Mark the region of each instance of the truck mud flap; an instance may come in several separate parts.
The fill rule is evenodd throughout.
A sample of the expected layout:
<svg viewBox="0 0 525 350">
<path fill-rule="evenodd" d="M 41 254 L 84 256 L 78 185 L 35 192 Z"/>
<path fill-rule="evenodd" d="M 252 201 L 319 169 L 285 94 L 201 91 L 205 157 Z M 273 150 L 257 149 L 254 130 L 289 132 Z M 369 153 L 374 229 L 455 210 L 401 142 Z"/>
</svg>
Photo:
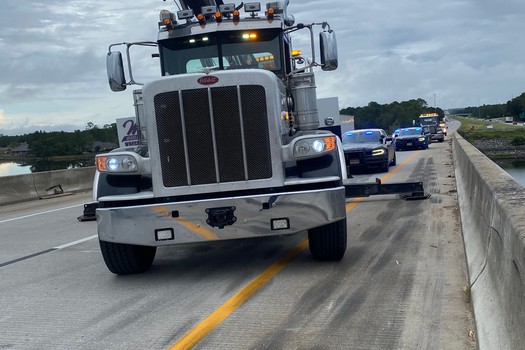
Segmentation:
<svg viewBox="0 0 525 350">
<path fill-rule="evenodd" d="M 98 206 L 98 202 L 94 202 L 85 204 L 84 205 L 83 215 L 78 217 L 77 216 L 78 221 L 84 222 L 85 221 L 95 221 L 96 219 L 96 210 Z"/>
<path fill-rule="evenodd" d="M 419 182 L 394 183 L 384 184 L 381 183 L 380 179 L 376 179 L 376 182 L 371 183 L 353 184 L 344 183 L 345 191 L 345 198 L 366 197 L 374 195 L 399 194 L 403 200 L 417 200 L 428 199 L 431 195 L 424 192 L 423 183 Z"/>
</svg>

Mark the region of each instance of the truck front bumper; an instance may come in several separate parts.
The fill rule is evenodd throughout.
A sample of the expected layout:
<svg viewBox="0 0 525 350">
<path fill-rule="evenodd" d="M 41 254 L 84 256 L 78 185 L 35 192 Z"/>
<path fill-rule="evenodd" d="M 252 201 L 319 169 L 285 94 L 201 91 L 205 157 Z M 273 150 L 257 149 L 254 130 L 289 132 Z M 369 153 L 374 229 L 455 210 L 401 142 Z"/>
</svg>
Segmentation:
<svg viewBox="0 0 525 350">
<path fill-rule="evenodd" d="M 104 208 L 97 208 L 96 213 L 99 239 L 103 241 L 148 246 L 158 246 L 207 241 L 291 234 L 332 223 L 345 218 L 345 188 L 343 186 L 336 188 L 319 190 L 277 193 L 246 197 L 231 197 L 196 201 Z"/>
</svg>

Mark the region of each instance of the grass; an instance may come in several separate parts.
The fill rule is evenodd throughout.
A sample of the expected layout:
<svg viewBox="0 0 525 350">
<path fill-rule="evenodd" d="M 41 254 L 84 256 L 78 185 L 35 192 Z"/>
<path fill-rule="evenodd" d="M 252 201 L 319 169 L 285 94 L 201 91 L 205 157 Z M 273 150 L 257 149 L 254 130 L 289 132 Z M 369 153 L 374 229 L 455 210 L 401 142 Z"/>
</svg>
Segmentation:
<svg viewBox="0 0 525 350">
<path fill-rule="evenodd" d="M 470 142 L 482 139 L 505 139 L 510 142 L 517 138 L 525 138 L 525 126 L 508 124 L 502 121 L 496 122 L 475 119 L 456 117 L 454 118 L 461 122 L 461 127 L 459 128 L 459 132 L 464 138 Z M 492 129 L 487 129 L 487 125 L 492 125 Z"/>
<path fill-rule="evenodd" d="M 465 285 L 463 288 L 464 297 L 465 297 L 464 301 L 467 303 L 470 303 L 471 301 L 471 286 L 469 285 Z"/>
</svg>

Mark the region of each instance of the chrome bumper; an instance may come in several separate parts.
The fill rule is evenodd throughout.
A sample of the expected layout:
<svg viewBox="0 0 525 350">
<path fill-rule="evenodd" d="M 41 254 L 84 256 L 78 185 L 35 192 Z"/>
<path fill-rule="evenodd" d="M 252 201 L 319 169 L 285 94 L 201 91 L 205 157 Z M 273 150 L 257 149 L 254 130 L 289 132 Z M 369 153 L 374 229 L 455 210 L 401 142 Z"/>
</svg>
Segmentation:
<svg viewBox="0 0 525 350">
<path fill-rule="evenodd" d="M 105 208 L 99 208 L 96 212 L 99 240 L 111 242 L 150 246 L 159 246 L 195 242 L 291 234 L 332 223 L 345 218 L 345 187 L 339 187 L 333 189 L 298 192 L 289 192 L 246 197 L 232 197 L 207 200 L 136 206 Z M 288 218 L 289 228 L 276 230 L 271 229 L 271 220 Z M 220 221 L 225 207 L 230 217 L 229 223 L 220 228 L 216 225 L 215 218 Z M 174 237 L 166 238 L 166 232 L 172 232 Z M 216 226 L 211 227 L 210 222 Z"/>
</svg>

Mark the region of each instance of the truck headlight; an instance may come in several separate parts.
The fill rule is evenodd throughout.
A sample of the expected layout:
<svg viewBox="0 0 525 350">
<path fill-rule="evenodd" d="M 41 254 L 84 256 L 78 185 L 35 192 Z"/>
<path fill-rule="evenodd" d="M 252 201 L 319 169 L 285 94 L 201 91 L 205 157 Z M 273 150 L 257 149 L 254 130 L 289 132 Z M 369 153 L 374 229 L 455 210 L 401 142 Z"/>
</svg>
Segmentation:
<svg viewBox="0 0 525 350">
<path fill-rule="evenodd" d="M 138 172 L 139 168 L 137 160 L 132 156 L 128 154 L 122 155 L 107 155 L 96 156 L 96 162 L 97 170 L 101 172 L 114 173 L 129 173 Z"/>
<path fill-rule="evenodd" d="M 336 143 L 335 136 L 317 136 L 319 137 L 305 138 L 297 141 L 293 148 L 293 154 L 294 158 L 303 158 L 318 155 L 334 150 Z"/>
<path fill-rule="evenodd" d="M 381 148 L 377 149 L 375 149 L 372 151 L 372 155 L 375 156 L 381 156 L 385 154 L 386 153 L 385 149 Z"/>
<path fill-rule="evenodd" d="M 424 137 L 420 137 L 419 136 L 418 141 L 422 142 L 426 140 L 425 139 Z"/>
</svg>

